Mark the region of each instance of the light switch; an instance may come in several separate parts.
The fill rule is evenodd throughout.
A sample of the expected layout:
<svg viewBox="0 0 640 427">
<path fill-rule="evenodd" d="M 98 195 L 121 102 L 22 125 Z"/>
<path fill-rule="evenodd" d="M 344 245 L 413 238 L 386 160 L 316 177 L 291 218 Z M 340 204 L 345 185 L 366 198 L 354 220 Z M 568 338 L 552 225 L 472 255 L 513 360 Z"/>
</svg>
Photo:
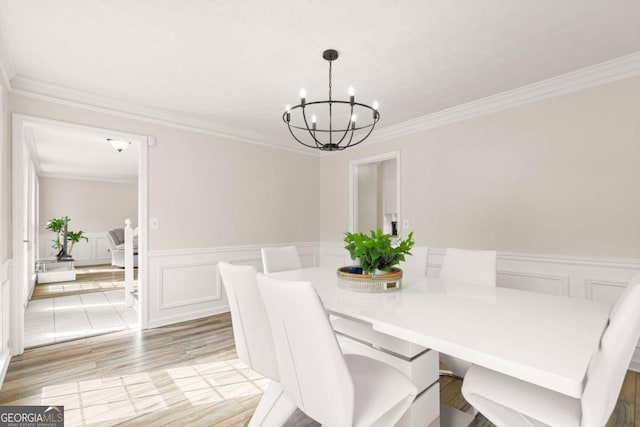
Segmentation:
<svg viewBox="0 0 640 427">
<path fill-rule="evenodd" d="M 159 225 L 158 218 L 150 218 L 149 223 L 150 230 L 151 229 L 158 229 L 159 227 Z"/>
</svg>

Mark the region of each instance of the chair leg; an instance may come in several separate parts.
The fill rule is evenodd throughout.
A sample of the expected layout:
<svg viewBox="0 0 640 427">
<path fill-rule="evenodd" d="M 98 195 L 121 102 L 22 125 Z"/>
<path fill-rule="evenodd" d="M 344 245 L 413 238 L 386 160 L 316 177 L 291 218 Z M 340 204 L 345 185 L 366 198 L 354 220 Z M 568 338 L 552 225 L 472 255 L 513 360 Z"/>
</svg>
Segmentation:
<svg viewBox="0 0 640 427">
<path fill-rule="evenodd" d="M 291 416 L 297 408 L 297 407 L 284 392 L 280 383 L 272 381 L 263 395 L 252 417 L 246 426 L 253 427 L 281 427 Z"/>
</svg>

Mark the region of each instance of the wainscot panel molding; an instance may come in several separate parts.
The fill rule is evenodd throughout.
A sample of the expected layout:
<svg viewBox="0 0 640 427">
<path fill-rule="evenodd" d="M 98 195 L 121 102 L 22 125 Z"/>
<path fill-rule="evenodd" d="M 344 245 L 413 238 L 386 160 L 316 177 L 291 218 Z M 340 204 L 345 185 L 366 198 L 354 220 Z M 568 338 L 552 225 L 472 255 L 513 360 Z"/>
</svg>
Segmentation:
<svg viewBox="0 0 640 427">
<path fill-rule="evenodd" d="M 11 312 L 10 305 L 10 282 L 12 271 L 12 260 L 6 260 L 0 263 L 0 388 L 1 388 L 10 362 L 11 356 L 9 344 L 10 330 L 10 316 Z"/>
<path fill-rule="evenodd" d="M 153 251 L 149 253 L 149 296 L 148 300 L 150 317 L 149 326 L 155 327 L 225 312 L 229 310 L 217 264 L 221 261 L 237 264 L 254 265 L 258 271 L 262 271 L 260 247 L 295 245 L 299 251 L 303 265 L 307 267 L 316 265 L 338 267 L 351 264 L 349 255 L 340 242 L 305 242 L 300 243 L 222 247 Z M 629 281 L 640 268 L 640 260 L 521 254 L 500 252 L 498 256 L 497 286 L 529 291 L 592 300 L 612 305 L 623 292 Z M 428 261 L 428 276 L 437 278 L 445 253 L 445 249 L 430 249 Z M 629 368 L 640 372 L 640 343 Z"/>
<path fill-rule="evenodd" d="M 98 232 L 84 233 L 84 236 L 88 238 L 88 241 L 82 240 L 74 245 L 72 253 L 76 266 L 106 264 L 111 264 L 111 256 L 107 242 L 107 231 L 103 232 Z M 57 251 L 52 248 L 51 243 L 56 237 L 55 233 L 47 232 L 39 233 L 39 259 L 48 259 L 55 258 Z"/>
<path fill-rule="evenodd" d="M 498 252 L 497 268 L 497 286 L 569 297 L 582 298 L 613 305 L 623 292 L 630 280 L 640 269 L 640 260 L 590 257 L 559 256 Z M 342 243 L 330 242 L 321 242 L 318 247 L 320 264 L 334 266 L 346 265 L 350 263 L 349 256 Z M 430 249 L 428 261 L 428 277 L 438 277 L 445 253 L 445 249 Z M 630 369 L 640 372 L 640 342 L 631 363 Z"/>
<path fill-rule="evenodd" d="M 203 248 L 154 251 L 149 252 L 148 274 L 149 280 L 147 301 L 149 310 L 149 327 L 156 327 L 217 314 L 230 311 L 218 267 L 218 263 L 222 261 L 234 264 L 253 265 L 258 271 L 262 271 L 261 248 L 269 246 L 282 246 L 293 245 L 297 247 L 303 266 L 308 267 L 318 265 L 318 242 L 307 242 L 272 245 L 261 245 Z"/>
</svg>

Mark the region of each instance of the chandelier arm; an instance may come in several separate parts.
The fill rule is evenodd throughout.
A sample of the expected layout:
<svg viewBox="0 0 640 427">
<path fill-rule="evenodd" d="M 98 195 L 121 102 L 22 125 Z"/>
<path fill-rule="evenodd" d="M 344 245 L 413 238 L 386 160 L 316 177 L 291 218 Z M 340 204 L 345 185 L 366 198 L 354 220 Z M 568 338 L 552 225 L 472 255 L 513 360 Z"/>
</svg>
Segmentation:
<svg viewBox="0 0 640 427">
<path fill-rule="evenodd" d="M 378 111 L 365 104 L 354 102 L 353 104 L 367 109 L 371 111 L 376 113 L 376 117 L 372 123 L 362 126 L 356 128 L 355 130 L 367 129 L 376 124 L 380 120 L 380 115 Z M 286 117 L 286 110 L 282 117 L 284 122 L 292 127 L 303 131 L 307 131 L 309 127 L 303 127 L 294 125 L 287 122 Z M 326 103 L 329 101 L 313 101 L 305 104 L 306 106 Z M 300 104 L 290 108 L 289 113 L 297 109 L 301 109 L 305 111 L 304 107 L 302 107 L 302 104 Z M 352 104 L 347 101 L 335 101 L 334 99 L 333 103 L 348 104 Z M 329 132 L 329 130 L 325 129 L 316 129 L 316 132 Z M 334 132 L 344 132 L 344 129 L 338 129 Z M 304 125 L 309 125 L 306 121 Z"/>
<path fill-rule="evenodd" d="M 336 142 L 336 145 L 340 145 L 344 140 L 346 136 L 349 132 L 351 129 L 351 136 L 350 141 L 351 141 L 353 137 L 353 133 L 356 129 L 351 128 L 349 125 L 351 125 L 351 118 L 353 114 L 354 107 L 353 104 L 351 104 L 349 116 L 349 121 L 344 132 L 342 136 L 338 142 Z"/>
<path fill-rule="evenodd" d="M 294 133 L 291 128 L 291 126 L 288 126 L 289 131 L 293 138 L 299 143 L 307 147 L 312 148 L 321 148 L 317 146 L 318 142 L 316 139 L 316 145 L 310 145 L 304 142 L 297 137 Z"/>
<path fill-rule="evenodd" d="M 351 146 L 352 141 L 354 136 L 355 130 L 352 130 L 351 133 L 349 140 L 349 142 L 341 149 L 344 149 L 350 146 Z"/>
<path fill-rule="evenodd" d="M 375 122 L 374 122 L 367 134 L 357 142 L 352 144 L 350 141 L 349 145 L 345 146 L 345 148 L 347 147 L 351 147 L 355 146 L 359 144 L 369 137 L 375 127 Z"/>
</svg>

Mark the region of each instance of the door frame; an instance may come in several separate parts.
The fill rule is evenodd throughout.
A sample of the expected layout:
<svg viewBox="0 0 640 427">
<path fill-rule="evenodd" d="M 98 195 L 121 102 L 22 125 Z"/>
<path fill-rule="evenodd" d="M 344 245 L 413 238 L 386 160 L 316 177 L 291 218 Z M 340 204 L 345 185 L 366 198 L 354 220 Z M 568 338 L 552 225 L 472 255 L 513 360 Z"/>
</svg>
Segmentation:
<svg viewBox="0 0 640 427">
<path fill-rule="evenodd" d="M 148 276 L 147 272 L 148 258 L 148 147 L 155 145 L 154 137 L 92 126 L 79 125 L 73 123 L 16 113 L 12 113 L 12 259 L 13 264 L 9 300 L 11 309 L 10 318 L 10 349 L 13 356 L 24 352 L 24 318 L 25 304 L 23 300 L 24 278 L 22 273 L 26 262 L 23 255 L 23 241 L 25 184 L 22 171 L 23 167 L 23 157 L 26 144 L 25 127 L 29 125 L 47 125 L 67 128 L 73 130 L 105 133 L 115 138 L 138 142 L 137 146 L 139 150 L 138 173 L 138 226 L 139 230 L 138 245 L 138 263 L 139 267 L 138 288 L 138 323 L 140 328 L 146 328 L 148 324 Z"/>
<path fill-rule="evenodd" d="M 358 187 L 357 183 L 358 177 L 358 167 L 361 165 L 382 162 L 388 160 L 396 160 L 396 197 L 398 229 L 401 234 L 401 176 L 400 151 L 392 151 L 364 158 L 352 160 L 349 163 L 349 228 L 351 233 L 357 233 L 358 225 Z"/>
</svg>

